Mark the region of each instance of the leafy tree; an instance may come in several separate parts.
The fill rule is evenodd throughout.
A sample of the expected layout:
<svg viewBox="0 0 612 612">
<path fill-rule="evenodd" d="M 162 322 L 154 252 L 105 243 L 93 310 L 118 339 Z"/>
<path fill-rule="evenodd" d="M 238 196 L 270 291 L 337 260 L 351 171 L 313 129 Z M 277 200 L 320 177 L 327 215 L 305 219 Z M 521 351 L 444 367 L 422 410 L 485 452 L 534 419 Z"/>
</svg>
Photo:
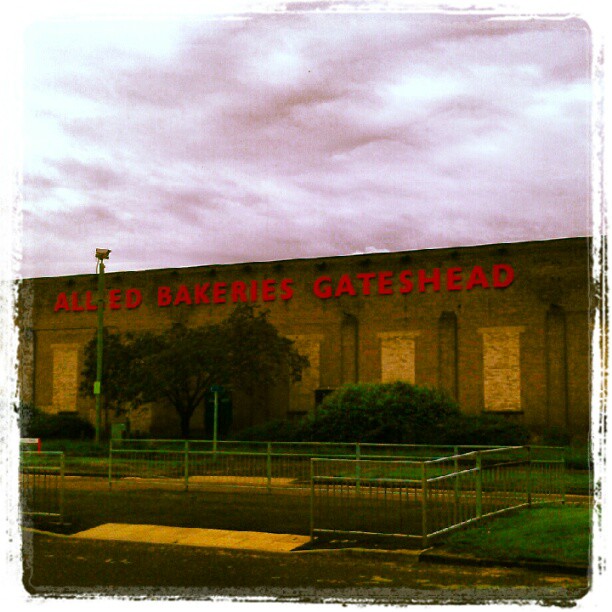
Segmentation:
<svg viewBox="0 0 612 612">
<path fill-rule="evenodd" d="M 105 348 L 105 362 L 112 362 L 116 357 L 121 369 L 118 380 L 109 385 L 113 373 L 109 372 L 102 386 L 110 405 L 120 405 L 125 402 L 139 403 L 166 400 L 174 407 L 180 417 L 181 435 L 189 437 L 191 416 L 202 403 L 212 384 L 252 392 L 256 386 L 266 386 L 272 384 L 288 373 L 292 380 L 298 380 L 303 369 L 309 365 L 307 358 L 299 354 L 290 340 L 282 336 L 268 319 L 269 311 L 259 311 L 250 305 L 243 304 L 236 307 L 230 316 L 221 323 L 192 328 L 177 323 L 159 333 L 150 332 L 114 338 L 110 346 Z M 83 388 L 91 391 L 96 370 L 86 367 L 83 372 L 85 379 Z M 87 365 L 92 351 L 95 364 L 95 341 L 88 346 Z"/>
<path fill-rule="evenodd" d="M 136 399 L 139 403 L 166 400 L 174 407 L 180 418 L 181 434 L 185 437 L 189 436 L 190 420 L 197 407 L 203 402 L 206 393 L 212 384 L 227 384 L 227 364 L 224 358 L 224 342 L 218 331 L 218 326 L 210 326 L 195 328 L 188 328 L 181 324 L 174 324 L 171 328 L 158 334 L 149 332 L 136 337 L 134 341 L 136 352 L 140 357 L 132 363 L 132 375 L 141 389 Z"/>
<path fill-rule="evenodd" d="M 126 402 L 135 399 L 138 395 L 140 389 L 131 375 L 131 364 L 137 357 L 131 335 L 122 336 L 105 328 L 103 332 L 103 345 L 102 378 L 103 384 L 102 409 L 106 426 L 108 426 L 108 415 L 111 410 L 117 415 L 122 414 Z M 79 388 L 81 395 L 88 397 L 93 395 L 93 384 L 97 376 L 97 333 L 86 346 L 81 382 Z"/>
<path fill-rule="evenodd" d="M 292 381 L 300 380 L 302 371 L 309 366 L 308 358 L 299 354 L 295 348 L 293 341 L 279 334 L 277 329 L 268 319 L 269 311 L 260 311 L 249 305 L 241 305 L 221 324 L 219 332 L 224 342 L 227 365 L 225 383 L 250 392 L 257 386 L 270 386 L 288 373 Z"/>
</svg>

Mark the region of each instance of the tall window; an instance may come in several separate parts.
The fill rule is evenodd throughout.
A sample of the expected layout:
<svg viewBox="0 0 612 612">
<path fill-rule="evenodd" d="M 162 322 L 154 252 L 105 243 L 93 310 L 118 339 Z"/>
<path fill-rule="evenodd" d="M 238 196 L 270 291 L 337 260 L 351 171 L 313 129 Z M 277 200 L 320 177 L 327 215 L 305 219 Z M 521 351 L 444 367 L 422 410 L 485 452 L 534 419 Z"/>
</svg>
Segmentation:
<svg viewBox="0 0 612 612">
<path fill-rule="evenodd" d="M 416 379 L 415 356 L 416 352 L 416 338 L 420 332 L 412 331 L 400 331 L 396 332 L 388 332 L 378 334 L 381 347 L 381 382 L 385 383 L 397 381 L 403 381 L 411 383 L 415 383 Z"/>
<path fill-rule="evenodd" d="M 309 358 L 310 366 L 303 370 L 301 380 L 290 385 L 289 412 L 299 416 L 314 410 L 315 392 L 320 386 L 320 349 L 322 336 L 318 335 L 296 335 L 289 338 L 295 342 L 294 347 L 299 353 Z"/>
<path fill-rule="evenodd" d="M 521 382 L 520 359 L 520 335 L 526 328 L 518 326 L 510 327 L 495 327 L 479 328 L 483 338 L 483 351 L 484 405 L 486 411 L 521 411 Z"/>
<path fill-rule="evenodd" d="M 53 353 L 53 383 L 52 406 L 53 412 L 68 411 L 77 411 L 78 378 L 79 374 L 78 367 L 78 349 L 79 345 L 73 344 L 55 344 L 51 346 Z"/>
</svg>

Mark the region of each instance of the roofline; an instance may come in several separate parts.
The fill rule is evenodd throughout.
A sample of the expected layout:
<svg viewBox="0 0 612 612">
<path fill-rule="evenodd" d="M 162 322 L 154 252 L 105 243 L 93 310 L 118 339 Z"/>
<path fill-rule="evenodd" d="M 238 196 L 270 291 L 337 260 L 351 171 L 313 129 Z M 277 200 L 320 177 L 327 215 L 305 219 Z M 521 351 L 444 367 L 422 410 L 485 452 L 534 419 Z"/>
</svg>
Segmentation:
<svg viewBox="0 0 612 612">
<path fill-rule="evenodd" d="M 195 271 L 204 268 L 224 268 L 249 265 L 254 266 L 258 265 L 281 264 L 292 262 L 319 262 L 333 259 L 354 258 L 378 258 L 401 255 L 447 251 L 483 249 L 497 247 L 538 245 L 576 241 L 590 241 L 593 236 L 577 236 L 538 240 L 479 244 L 463 246 L 435 247 L 398 251 L 382 251 L 313 257 L 302 257 L 281 259 L 250 261 L 240 261 L 229 263 L 215 263 L 187 266 L 160 268 L 147 268 L 128 270 L 119 270 L 105 273 L 109 275 L 126 274 L 135 274 L 145 272 Z M 53 276 L 31 277 L 20 279 L 24 281 L 33 280 L 72 278 L 95 276 L 95 272 L 90 273 L 68 274 Z"/>
</svg>

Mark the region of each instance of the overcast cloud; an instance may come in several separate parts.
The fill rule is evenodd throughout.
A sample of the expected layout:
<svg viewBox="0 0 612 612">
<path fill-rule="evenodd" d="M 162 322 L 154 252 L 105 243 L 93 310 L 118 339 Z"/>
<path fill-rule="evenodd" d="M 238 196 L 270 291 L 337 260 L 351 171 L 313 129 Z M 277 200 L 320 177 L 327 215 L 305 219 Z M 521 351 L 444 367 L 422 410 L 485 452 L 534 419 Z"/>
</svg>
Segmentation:
<svg viewBox="0 0 612 612">
<path fill-rule="evenodd" d="M 589 30 L 580 20 L 504 20 L 462 15 L 287 13 L 166 22 L 39 22 L 26 30 L 22 273 L 23 277 L 95 272 L 94 248 L 112 248 L 108 271 L 324 256 L 554 238 L 589 234 L 591 57 Z"/>
</svg>

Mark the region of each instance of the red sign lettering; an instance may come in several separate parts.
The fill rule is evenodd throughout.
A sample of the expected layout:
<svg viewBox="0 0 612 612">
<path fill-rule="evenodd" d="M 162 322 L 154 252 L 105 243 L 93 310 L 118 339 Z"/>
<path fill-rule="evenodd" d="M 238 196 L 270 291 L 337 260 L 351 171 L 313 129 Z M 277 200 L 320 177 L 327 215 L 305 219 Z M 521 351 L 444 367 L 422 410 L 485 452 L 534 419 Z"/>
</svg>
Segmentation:
<svg viewBox="0 0 612 612">
<path fill-rule="evenodd" d="M 360 273 L 355 276 L 362 281 L 362 295 L 370 295 L 371 289 L 370 282 L 376 277 L 376 273 L 372 272 L 373 273 Z"/>
<path fill-rule="evenodd" d="M 485 288 L 489 288 L 489 284 L 483 269 L 479 266 L 475 266 L 466 285 L 466 290 L 471 290 L 475 286 L 481 286 Z"/>
<path fill-rule="evenodd" d="M 184 285 L 180 285 L 173 303 L 174 305 L 178 305 L 182 303 L 188 304 L 192 304 L 191 297 L 188 288 Z"/>
<path fill-rule="evenodd" d="M 78 299 L 78 292 L 72 292 L 71 297 L 71 309 L 73 312 L 77 312 L 84 311 L 84 307 L 80 306 Z"/>
<path fill-rule="evenodd" d="M 378 295 L 393 295 L 393 281 L 392 283 L 393 272 L 388 271 L 378 273 Z"/>
<path fill-rule="evenodd" d="M 400 293 L 405 294 L 410 293 L 413 289 L 413 283 L 411 279 L 412 275 L 412 270 L 405 270 L 400 273 L 399 278 L 401 286 Z"/>
<path fill-rule="evenodd" d="M 351 275 L 345 274 L 340 277 L 334 296 L 338 297 L 345 293 L 353 296 L 357 295 L 357 293 L 353 286 L 350 276 Z"/>
<path fill-rule="evenodd" d="M 419 292 L 426 292 L 426 285 L 430 284 L 433 285 L 433 291 L 440 291 L 440 269 L 436 267 L 433 271 L 433 276 L 427 278 L 426 270 L 418 270 L 418 286 Z"/>
<path fill-rule="evenodd" d="M 63 310 L 70 311 L 70 306 L 69 306 L 67 297 L 65 292 L 63 292 L 58 295 L 54 308 L 54 312 L 58 312 L 59 310 Z"/>
<path fill-rule="evenodd" d="M 333 291 L 331 285 L 331 277 L 324 276 L 315 280 L 313 287 L 313 291 L 316 296 L 322 299 L 326 299 L 332 297 Z"/>
<path fill-rule="evenodd" d="M 234 303 L 239 301 L 245 303 L 249 301 L 246 294 L 247 286 L 245 282 L 241 281 L 237 281 L 232 283 L 231 294 L 231 298 Z"/>
<path fill-rule="evenodd" d="M 267 279 L 262 282 L 262 297 L 263 301 L 275 301 L 275 280 L 271 279 Z"/>
<path fill-rule="evenodd" d="M 133 309 L 138 307 L 142 302 L 142 294 L 140 290 L 136 289 L 128 289 L 126 292 L 126 299 L 125 301 L 127 309 Z"/>
<path fill-rule="evenodd" d="M 290 286 L 294 283 L 292 279 L 285 278 L 281 281 L 280 286 L 281 292 L 280 296 L 282 300 L 288 300 L 292 298 L 293 294 L 293 288 Z"/>
<path fill-rule="evenodd" d="M 92 303 L 92 292 L 90 291 L 86 291 L 86 304 L 85 306 L 86 310 L 91 311 L 95 311 L 98 309 L 97 304 Z"/>
<path fill-rule="evenodd" d="M 494 264 L 489 271 L 478 265 L 469 270 L 455 266 L 447 269 L 435 268 L 430 271 L 425 269 L 393 271 L 350 273 L 341 274 L 336 280 L 328 275 L 320 276 L 313 281 L 312 290 L 315 297 L 322 299 L 363 296 L 400 294 L 405 295 L 412 293 L 416 286 L 420 294 L 428 291 L 439 292 L 443 287 L 448 291 L 472 290 L 478 287 L 501 289 L 508 287 L 513 283 L 515 276 L 514 268 L 509 264 Z M 293 278 L 284 278 L 279 281 L 271 278 L 260 280 L 206 283 L 190 285 L 182 284 L 175 288 L 160 285 L 157 289 L 157 305 L 161 307 L 241 303 L 270 302 L 278 299 L 286 301 L 294 297 Z M 55 312 L 63 311 L 70 312 L 97 311 L 98 307 L 94 292 L 87 290 L 82 296 L 77 292 L 59 292 L 54 307 Z M 135 309 L 143 303 L 143 295 L 139 289 L 131 288 L 122 293 L 122 289 L 112 289 L 107 292 L 107 301 L 110 310 Z"/>
<path fill-rule="evenodd" d="M 172 298 L 171 287 L 161 286 L 158 289 L 158 306 L 162 307 L 169 306 L 172 302 Z"/>
<path fill-rule="evenodd" d="M 504 288 L 508 286 L 513 282 L 514 278 L 514 270 L 510 265 L 506 264 L 497 264 L 493 266 L 493 286 L 496 288 Z"/>
<path fill-rule="evenodd" d="M 447 290 L 452 291 L 457 291 L 462 289 L 461 283 L 462 277 L 461 279 L 462 268 L 451 268 L 447 270 Z"/>
<path fill-rule="evenodd" d="M 199 304 L 203 303 L 210 304 L 210 299 L 206 293 L 210 287 L 210 283 L 205 283 L 201 285 L 196 284 L 194 288 L 194 300 L 195 304 Z"/>
<path fill-rule="evenodd" d="M 217 304 L 221 304 L 226 303 L 226 297 L 225 299 L 226 289 L 226 283 L 218 282 L 213 284 L 213 302 Z"/>
<path fill-rule="evenodd" d="M 109 291 L 109 305 L 111 310 L 117 310 L 121 308 L 121 290 L 117 289 L 112 289 L 114 290 Z"/>
</svg>

